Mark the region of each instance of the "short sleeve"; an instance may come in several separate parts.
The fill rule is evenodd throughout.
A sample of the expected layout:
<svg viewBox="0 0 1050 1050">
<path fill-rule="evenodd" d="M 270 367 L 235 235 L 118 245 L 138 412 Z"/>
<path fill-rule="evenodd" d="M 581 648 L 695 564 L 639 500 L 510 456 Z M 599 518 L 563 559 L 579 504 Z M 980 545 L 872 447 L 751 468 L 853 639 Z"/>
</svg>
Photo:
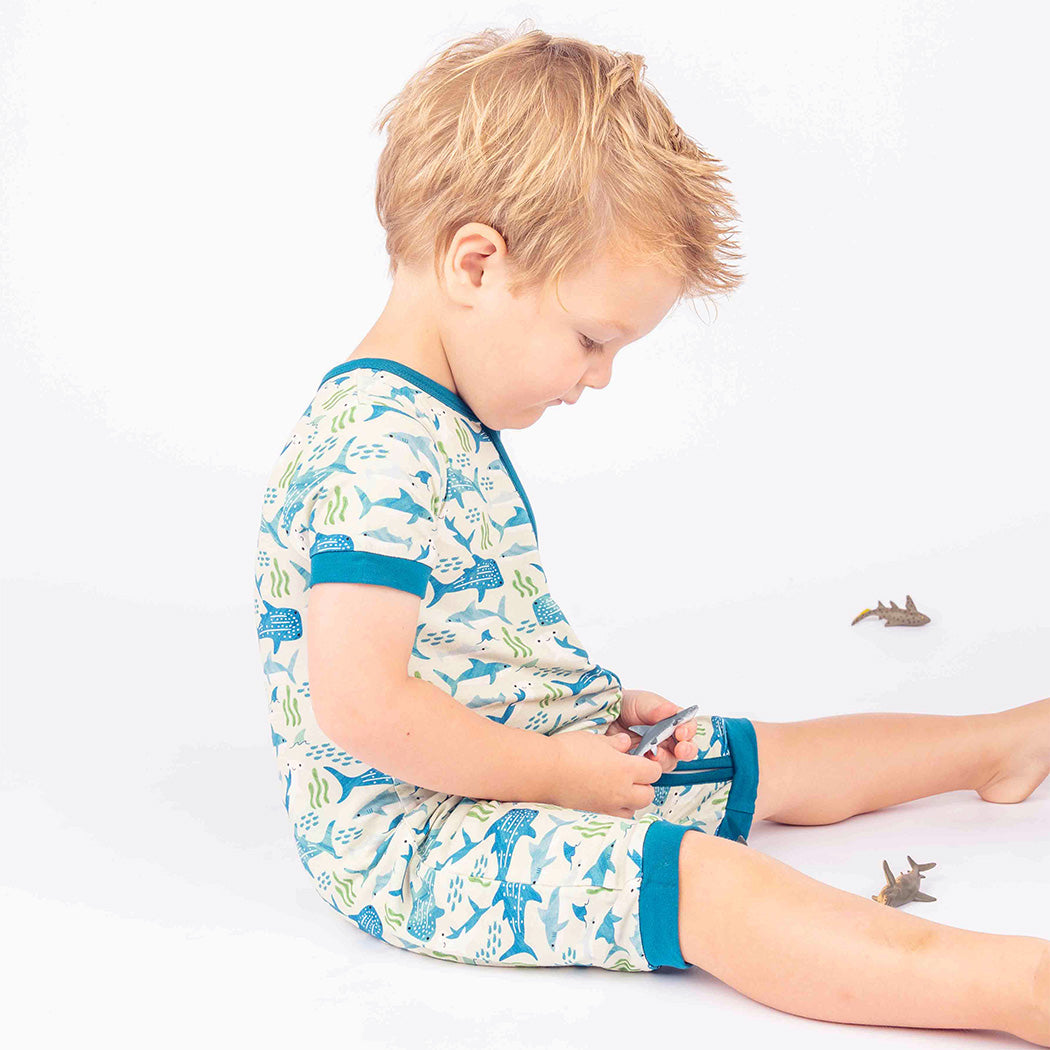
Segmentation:
<svg viewBox="0 0 1050 1050">
<path fill-rule="evenodd" d="M 356 582 L 378 584 L 404 590 L 423 597 L 438 557 L 436 537 L 445 495 L 448 461 L 434 430 L 407 402 L 405 408 L 390 404 L 389 399 L 372 401 L 365 399 L 348 408 L 344 403 L 336 416 L 315 418 L 309 448 L 289 486 L 289 499 L 296 512 L 292 539 L 309 560 L 309 586 L 322 582 Z"/>
</svg>

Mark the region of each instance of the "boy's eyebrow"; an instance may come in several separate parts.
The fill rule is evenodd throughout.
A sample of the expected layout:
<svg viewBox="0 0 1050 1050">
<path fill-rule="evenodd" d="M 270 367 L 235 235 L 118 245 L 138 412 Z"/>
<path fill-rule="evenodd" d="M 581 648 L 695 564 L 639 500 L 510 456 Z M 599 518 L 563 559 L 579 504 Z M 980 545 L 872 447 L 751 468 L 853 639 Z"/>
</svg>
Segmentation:
<svg viewBox="0 0 1050 1050">
<path fill-rule="evenodd" d="M 614 328 L 626 335 L 631 333 L 631 329 L 626 325 L 613 320 L 601 319 L 592 319 L 589 323 L 595 324 L 601 326 Z"/>
</svg>

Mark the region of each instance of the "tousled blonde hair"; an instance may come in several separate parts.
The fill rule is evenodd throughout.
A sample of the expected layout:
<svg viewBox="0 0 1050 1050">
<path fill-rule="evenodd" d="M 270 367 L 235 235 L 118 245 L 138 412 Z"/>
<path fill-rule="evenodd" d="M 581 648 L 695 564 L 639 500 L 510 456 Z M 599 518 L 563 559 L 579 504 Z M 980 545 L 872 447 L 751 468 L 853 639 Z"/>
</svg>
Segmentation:
<svg viewBox="0 0 1050 1050">
<path fill-rule="evenodd" d="M 382 110 L 374 130 L 390 128 L 378 162 L 375 205 L 386 239 L 391 278 L 399 264 L 424 265 L 429 256 L 440 282 L 442 261 L 457 230 L 467 222 L 483 222 L 501 233 L 513 266 L 508 288 L 511 294 L 545 284 L 594 261 L 603 250 L 622 260 L 662 267 L 679 280 L 680 300 L 732 291 L 745 277 L 731 270 L 727 261 L 740 258 L 731 221 L 738 218 L 721 165 L 681 130 L 659 93 L 642 81 L 644 57 L 569 37 L 555 37 L 539 30 L 521 32 L 528 20 L 511 33 L 488 29 L 447 46 L 431 59 Z"/>
</svg>

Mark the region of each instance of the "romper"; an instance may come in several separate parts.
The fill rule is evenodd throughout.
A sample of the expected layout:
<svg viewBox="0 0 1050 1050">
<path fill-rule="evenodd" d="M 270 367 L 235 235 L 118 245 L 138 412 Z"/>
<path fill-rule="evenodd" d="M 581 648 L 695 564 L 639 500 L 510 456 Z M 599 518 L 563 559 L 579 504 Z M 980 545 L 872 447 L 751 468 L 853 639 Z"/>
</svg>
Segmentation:
<svg viewBox="0 0 1050 1050">
<path fill-rule="evenodd" d="M 629 819 L 530 801 L 512 802 L 450 795 L 405 782 L 359 760 L 324 735 L 312 715 L 304 633 L 310 584 L 341 580 L 395 587 L 420 596 L 418 623 L 408 671 L 496 722 L 545 733 L 604 730 L 618 716 L 623 693 L 618 675 L 592 660 L 550 591 L 541 562 L 533 510 L 497 432 L 482 423 L 463 398 L 396 359 L 364 357 L 346 361 L 327 372 L 279 456 L 265 489 L 256 561 L 256 626 L 278 774 L 300 861 L 323 900 L 357 927 L 388 944 L 432 957 L 466 963 L 517 966 L 595 966 L 618 970 L 686 969 L 678 936 L 678 857 L 681 838 L 691 829 L 747 842 L 759 779 L 752 721 L 715 715 L 696 716 L 698 755 L 654 782 L 654 802 Z"/>
</svg>

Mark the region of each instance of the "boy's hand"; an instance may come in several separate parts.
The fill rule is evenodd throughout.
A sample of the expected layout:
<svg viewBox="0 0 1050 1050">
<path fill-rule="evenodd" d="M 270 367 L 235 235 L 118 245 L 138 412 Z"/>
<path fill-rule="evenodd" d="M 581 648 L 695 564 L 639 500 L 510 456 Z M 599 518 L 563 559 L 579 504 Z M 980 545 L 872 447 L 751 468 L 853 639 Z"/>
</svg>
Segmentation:
<svg viewBox="0 0 1050 1050">
<path fill-rule="evenodd" d="M 638 744 L 641 737 L 628 728 L 632 725 L 652 725 L 675 714 L 682 709 L 663 696 L 649 691 L 624 689 L 619 717 L 607 725 L 606 736 L 625 732 L 630 738 L 628 750 Z M 650 756 L 659 762 L 664 772 L 672 771 L 679 760 L 688 761 L 698 756 L 698 746 L 692 742 L 697 729 L 695 719 L 691 719 L 676 728 L 675 734 L 660 743 Z"/>
</svg>

